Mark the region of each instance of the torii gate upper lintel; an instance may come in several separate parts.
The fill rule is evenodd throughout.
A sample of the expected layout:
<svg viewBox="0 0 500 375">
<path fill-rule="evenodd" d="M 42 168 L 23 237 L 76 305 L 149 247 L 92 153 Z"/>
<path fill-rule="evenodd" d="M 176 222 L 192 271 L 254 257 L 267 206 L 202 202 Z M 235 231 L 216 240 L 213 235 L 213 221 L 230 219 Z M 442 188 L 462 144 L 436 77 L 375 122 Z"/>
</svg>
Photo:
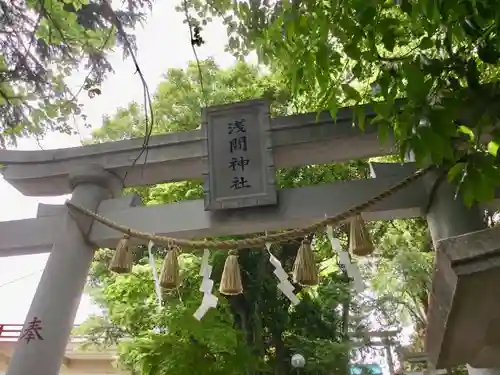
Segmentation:
<svg viewBox="0 0 500 375">
<path fill-rule="evenodd" d="M 197 179 L 203 175 L 202 159 L 204 152 L 203 147 L 204 133 L 200 130 L 172 133 L 151 137 L 148 148 L 147 162 L 144 154 L 137 162 L 137 168 L 130 169 L 132 162 L 138 155 L 143 145 L 142 138 L 75 147 L 63 149 L 30 151 L 0 150 L 0 172 L 8 182 L 26 196 L 56 196 L 72 193 L 68 183 L 68 178 L 72 170 L 83 162 L 99 164 L 110 172 L 123 177 L 127 171 L 125 187 L 148 185 L 174 181 Z M 371 127 L 364 132 L 353 126 L 352 110 L 348 108 L 340 109 L 335 121 L 325 112 L 320 114 L 312 113 L 272 118 L 270 122 L 273 158 L 276 168 L 282 168 L 347 161 L 385 155 L 393 153 L 393 145 L 390 138 L 386 144 L 380 144 L 375 128 Z M 364 109 L 367 117 L 375 116 L 369 105 Z"/>
</svg>

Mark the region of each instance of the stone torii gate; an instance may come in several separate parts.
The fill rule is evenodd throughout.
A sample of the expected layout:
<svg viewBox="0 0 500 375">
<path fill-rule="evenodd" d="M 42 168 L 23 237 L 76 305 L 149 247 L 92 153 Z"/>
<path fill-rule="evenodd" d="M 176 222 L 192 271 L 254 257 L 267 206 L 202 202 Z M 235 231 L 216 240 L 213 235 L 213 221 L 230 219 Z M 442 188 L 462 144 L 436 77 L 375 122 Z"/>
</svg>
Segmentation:
<svg viewBox="0 0 500 375">
<path fill-rule="evenodd" d="M 0 151 L 1 172 L 7 181 L 26 196 L 40 196 L 72 194 L 71 202 L 130 228 L 175 238 L 198 238 L 253 233 L 302 227 L 341 213 L 355 205 L 367 201 L 415 172 L 414 164 L 372 164 L 372 179 L 351 181 L 276 191 L 274 187 L 274 167 L 280 168 L 345 161 L 391 154 L 392 144 L 380 145 L 374 128 L 362 133 L 352 126 L 352 111 L 348 108 L 339 111 L 336 123 L 326 112 L 319 116 L 315 113 L 269 119 L 267 104 L 259 100 L 207 109 L 202 129 L 153 137 L 150 141 L 147 159 L 143 155 L 134 169 L 129 168 L 142 147 L 142 139 L 138 139 L 65 149 L 38 151 Z M 0 256 L 51 252 L 24 325 L 26 332 L 37 331 L 43 339 L 20 340 L 9 366 L 7 375 L 56 375 L 59 371 L 95 248 L 113 247 L 123 235 L 87 217 L 69 211 L 66 206 L 40 204 L 36 218 L 0 223 Z M 249 152 L 259 167 L 248 172 L 260 188 L 252 195 L 236 195 L 214 183 L 227 177 L 220 169 L 219 140 L 226 136 L 216 128 L 231 123 L 235 132 L 244 119 L 258 130 L 247 129 L 250 143 L 253 139 L 259 146 Z M 460 200 L 455 200 L 453 187 L 441 184 L 427 216 L 434 242 L 484 228 L 481 211 L 478 207 L 468 210 Z M 437 177 L 431 173 L 363 212 L 364 220 L 384 220 L 422 216 Z M 165 205 L 142 207 L 136 196 L 119 197 L 125 187 L 203 178 L 207 187 L 205 199 Z M 438 331 L 446 328 L 447 319 L 440 321 Z M 441 340 L 436 352 L 442 352 L 446 346 Z M 364 111 L 369 117 L 374 115 L 368 106 Z M 491 362 L 487 366 L 500 366 L 500 362 Z M 247 147 L 246 141 L 233 146 Z M 500 199 L 490 203 L 497 208 Z M 500 370 L 491 369 L 495 375 L 500 375 Z M 474 366 L 483 366 L 481 362 L 475 361 Z"/>
</svg>

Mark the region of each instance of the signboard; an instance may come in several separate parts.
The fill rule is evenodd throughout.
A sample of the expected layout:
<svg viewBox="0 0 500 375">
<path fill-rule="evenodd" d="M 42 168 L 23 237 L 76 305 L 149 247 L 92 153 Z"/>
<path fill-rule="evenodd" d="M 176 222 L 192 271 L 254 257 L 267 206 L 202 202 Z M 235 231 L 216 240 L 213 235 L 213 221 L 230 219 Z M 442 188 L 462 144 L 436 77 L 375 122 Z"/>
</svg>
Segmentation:
<svg viewBox="0 0 500 375">
<path fill-rule="evenodd" d="M 378 364 L 370 363 L 372 364 L 356 364 L 350 365 L 349 370 L 349 374 L 352 375 L 382 375 L 383 373 L 381 366 Z"/>
<path fill-rule="evenodd" d="M 238 103 L 211 107 L 204 110 L 202 129 L 205 139 L 205 145 L 203 158 L 204 168 L 204 190 L 205 210 L 220 210 L 258 206 L 273 205 L 277 203 L 277 196 L 275 182 L 275 171 L 272 153 L 269 112 L 269 104 L 262 100 L 252 100 Z"/>
</svg>

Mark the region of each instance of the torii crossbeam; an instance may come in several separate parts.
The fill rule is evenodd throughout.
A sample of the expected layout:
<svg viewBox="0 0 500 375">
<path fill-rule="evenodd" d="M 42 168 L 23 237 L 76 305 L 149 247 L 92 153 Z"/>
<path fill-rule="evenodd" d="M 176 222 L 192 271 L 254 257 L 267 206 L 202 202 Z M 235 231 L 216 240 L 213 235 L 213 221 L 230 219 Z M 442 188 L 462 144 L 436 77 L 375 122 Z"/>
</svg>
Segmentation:
<svg viewBox="0 0 500 375">
<path fill-rule="evenodd" d="M 279 193 L 279 206 L 223 212 L 208 212 L 204 210 L 203 200 L 188 201 L 165 205 L 141 206 L 139 197 L 129 196 L 101 201 L 97 211 L 101 215 L 128 227 L 143 231 L 176 238 L 196 238 L 253 233 L 303 227 L 319 221 L 326 216 L 334 216 L 345 211 L 357 203 L 364 202 L 405 178 L 416 169 L 411 165 L 391 165 L 388 172 L 385 164 L 373 164 L 372 168 L 379 177 L 365 180 L 343 181 L 329 184 L 282 190 Z M 48 205 L 40 204 L 37 218 L 0 223 L 0 256 L 8 256 L 24 254 L 50 252 L 53 244 L 60 234 L 60 226 L 68 209 L 63 205 Z M 421 216 L 427 197 L 422 183 L 416 183 L 374 206 L 362 214 L 368 220 L 387 220 L 395 218 L 407 218 Z M 90 232 L 89 241 L 99 247 L 114 247 L 123 234 L 95 222 Z"/>
</svg>

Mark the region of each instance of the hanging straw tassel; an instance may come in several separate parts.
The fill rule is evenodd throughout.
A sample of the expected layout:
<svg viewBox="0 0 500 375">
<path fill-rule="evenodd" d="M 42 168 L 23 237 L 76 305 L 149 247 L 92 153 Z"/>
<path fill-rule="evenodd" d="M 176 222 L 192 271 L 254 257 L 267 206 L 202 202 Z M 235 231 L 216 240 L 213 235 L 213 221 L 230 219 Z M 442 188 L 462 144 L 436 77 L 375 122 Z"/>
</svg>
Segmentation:
<svg viewBox="0 0 500 375">
<path fill-rule="evenodd" d="M 130 273 L 132 269 L 133 263 L 133 255 L 130 249 L 129 240 L 130 236 L 127 234 L 125 234 L 122 239 L 120 239 L 118 243 L 114 254 L 109 266 L 109 270 L 119 274 Z"/>
<path fill-rule="evenodd" d="M 309 286 L 317 285 L 319 281 L 318 274 L 318 269 L 316 264 L 314 252 L 313 252 L 310 241 L 304 238 L 299 248 L 294 264 L 293 269 L 293 281 L 299 284 Z"/>
<path fill-rule="evenodd" d="M 366 227 L 363 219 L 360 214 L 351 219 L 350 230 L 350 238 L 349 243 L 350 251 L 353 255 L 360 256 L 366 256 L 373 253 L 374 249 L 369 232 Z"/>
<path fill-rule="evenodd" d="M 176 289 L 180 283 L 180 276 L 178 258 L 178 249 L 171 246 L 167 251 L 162 267 L 160 277 L 160 286 L 165 289 L 168 290 Z"/>
<path fill-rule="evenodd" d="M 221 294 L 228 295 L 238 295 L 243 293 L 243 289 L 239 264 L 238 260 L 237 251 L 231 250 L 225 262 L 220 284 L 219 290 Z"/>
</svg>

